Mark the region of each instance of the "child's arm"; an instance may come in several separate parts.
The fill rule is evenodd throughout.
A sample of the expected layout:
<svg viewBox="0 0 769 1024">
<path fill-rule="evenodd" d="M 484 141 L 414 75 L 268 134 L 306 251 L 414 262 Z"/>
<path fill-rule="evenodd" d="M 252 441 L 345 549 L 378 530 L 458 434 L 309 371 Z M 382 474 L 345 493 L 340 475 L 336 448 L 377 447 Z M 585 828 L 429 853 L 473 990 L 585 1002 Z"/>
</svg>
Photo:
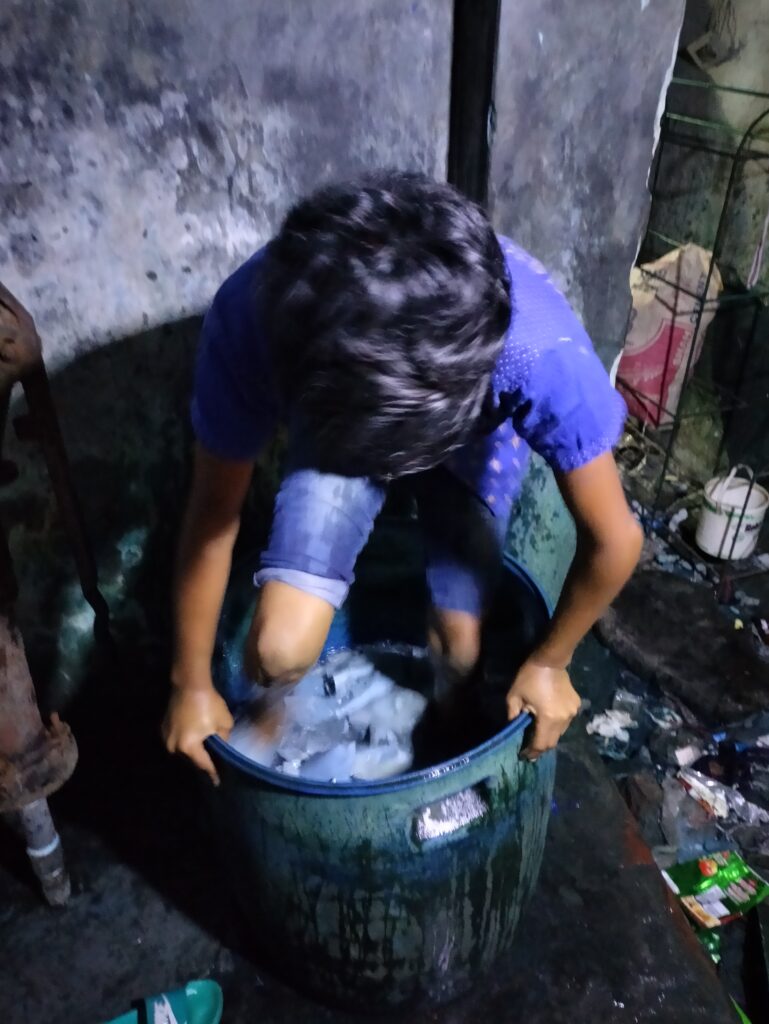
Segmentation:
<svg viewBox="0 0 769 1024">
<path fill-rule="evenodd" d="M 183 753 L 216 782 L 216 771 L 203 743 L 207 736 L 216 733 L 227 737 L 233 721 L 226 705 L 214 688 L 211 675 L 211 663 L 218 620 L 230 570 L 232 553 L 239 527 L 241 510 L 253 472 L 253 461 L 229 461 L 213 456 L 198 445 L 195 452 L 193 482 L 184 517 L 177 559 L 175 591 L 175 647 L 172 674 L 172 694 L 164 725 L 164 737 L 169 751 Z"/>
<path fill-rule="evenodd" d="M 556 744 L 579 708 L 579 699 L 566 671 L 577 645 L 600 617 L 631 575 L 641 553 L 642 532 L 627 505 L 616 465 L 611 454 L 607 452 L 581 468 L 558 475 L 558 485 L 577 528 L 577 549 L 546 637 L 522 666 L 508 695 L 508 712 L 511 719 L 525 709 L 537 717 L 534 737 L 524 756 L 535 757 Z"/>
</svg>

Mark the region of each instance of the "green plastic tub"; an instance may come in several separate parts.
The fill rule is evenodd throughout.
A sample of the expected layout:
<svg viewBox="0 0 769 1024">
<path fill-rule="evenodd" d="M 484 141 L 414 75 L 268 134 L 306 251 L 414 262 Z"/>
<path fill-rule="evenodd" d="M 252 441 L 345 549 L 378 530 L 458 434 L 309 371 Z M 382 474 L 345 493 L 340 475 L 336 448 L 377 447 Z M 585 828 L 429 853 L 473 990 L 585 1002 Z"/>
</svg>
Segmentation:
<svg viewBox="0 0 769 1024">
<path fill-rule="evenodd" d="M 487 738 L 456 758 L 391 779 L 364 783 L 334 784 L 295 779 L 253 764 L 217 737 L 208 742 L 223 784 L 212 796 L 214 825 L 229 879 L 248 921 L 259 955 L 294 986 L 327 1003 L 377 1011 L 405 1004 L 442 1002 L 469 988 L 513 942 L 521 912 L 536 883 L 544 845 L 554 777 L 554 753 L 533 764 L 518 759 L 529 716 L 505 723 L 503 690 L 487 696 L 498 717 Z M 335 620 L 327 648 L 336 649 L 360 642 L 424 640 L 425 592 L 418 580 L 384 575 L 371 591 L 356 590 Z M 498 678 L 509 680 L 548 622 L 549 609 L 539 589 L 522 567 L 508 560 L 485 640 L 486 656 Z M 226 694 L 253 597 L 246 581 L 235 581 L 227 604 L 219 652 L 219 681 Z"/>
</svg>

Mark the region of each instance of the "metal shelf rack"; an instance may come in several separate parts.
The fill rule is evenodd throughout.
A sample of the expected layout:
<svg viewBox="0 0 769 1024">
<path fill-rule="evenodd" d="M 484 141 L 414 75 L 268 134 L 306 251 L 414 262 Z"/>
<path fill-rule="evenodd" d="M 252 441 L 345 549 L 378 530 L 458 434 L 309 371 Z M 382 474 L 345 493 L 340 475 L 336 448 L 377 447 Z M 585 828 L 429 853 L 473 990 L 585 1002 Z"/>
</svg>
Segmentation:
<svg viewBox="0 0 769 1024">
<path fill-rule="evenodd" d="M 769 298 L 769 286 L 730 287 L 714 300 L 706 298 L 715 268 L 721 265 L 736 192 L 746 160 L 765 161 L 769 177 L 769 94 L 676 76 L 670 85 L 678 87 L 678 96 L 697 95 L 686 90 L 703 90 L 765 101 L 744 132 L 723 121 L 693 116 L 674 108 L 676 92 L 671 92 L 661 123 L 660 137 L 651 178 L 651 211 L 646 233 L 640 249 L 639 264 L 648 262 L 671 250 L 694 242 L 711 253 L 701 288 L 694 292 L 640 265 L 643 274 L 674 286 L 679 294 L 692 301 L 687 311 L 676 309 L 677 317 L 687 312 L 694 320 L 694 331 L 686 359 L 681 395 L 675 409 L 664 409 L 661 396 L 643 394 L 619 377 L 617 381 L 653 414 L 653 419 L 666 425 L 655 427 L 631 421 L 628 428 L 629 448 L 643 453 L 644 487 L 638 492 L 639 468 L 625 465 L 626 486 L 639 497 L 644 497 L 646 532 L 661 534 L 688 563 L 717 586 L 721 600 L 730 600 L 734 581 L 768 569 L 755 557 L 743 563 L 733 562 L 734 543 L 727 559 L 719 563 L 708 559 L 669 524 L 672 512 L 694 501 L 709 477 L 717 475 L 730 439 L 730 430 L 735 412 L 751 406 L 744 396 L 745 375 L 758 334 L 759 317 Z M 673 146 L 729 161 L 728 176 L 713 239 L 676 238 L 661 221 L 664 210 L 664 171 Z M 694 357 L 705 311 L 718 314 L 737 309 L 749 311 L 750 324 L 733 387 L 706 382 L 694 376 Z M 676 444 L 685 419 L 707 414 L 702 412 L 686 412 L 685 396 L 697 389 L 709 389 L 722 416 L 723 426 L 711 472 L 704 478 L 697 476 L 677 457 Z M 769 480 L 769 463 L 756 469 L 738 521 L 741 526 L 755 483 Z M 665 381 L 674 338 L 671 329 L 663 375 Z"/>
</svg>

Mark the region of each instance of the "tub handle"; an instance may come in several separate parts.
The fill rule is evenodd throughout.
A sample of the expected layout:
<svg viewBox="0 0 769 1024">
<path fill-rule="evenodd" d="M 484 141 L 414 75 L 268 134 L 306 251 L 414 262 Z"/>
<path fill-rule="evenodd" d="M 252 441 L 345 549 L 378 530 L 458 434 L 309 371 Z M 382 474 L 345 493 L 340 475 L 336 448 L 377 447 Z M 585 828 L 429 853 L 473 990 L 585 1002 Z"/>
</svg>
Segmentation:
<svg viewBox="0 0 769 1024">
<path fill-rule="evenodd" d="M 479 822 L 488 814 L 491 804 L 490 779 L 484 779 L 460 791 L 441 798 L 425 805 L 416 811 L 412 820 L 411 838 L 415 845 L 420 848 L 427 844 L 452 837 L 459 833 L 464 834 L 468 828 Z"/>
</svg>

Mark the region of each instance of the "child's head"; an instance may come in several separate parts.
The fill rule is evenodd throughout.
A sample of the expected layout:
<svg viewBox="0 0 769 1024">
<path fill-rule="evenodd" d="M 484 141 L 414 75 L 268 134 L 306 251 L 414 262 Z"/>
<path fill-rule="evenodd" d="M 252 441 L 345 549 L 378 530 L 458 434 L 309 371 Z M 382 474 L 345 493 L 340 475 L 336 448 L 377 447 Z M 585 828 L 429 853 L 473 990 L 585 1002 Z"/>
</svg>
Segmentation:
<svg viewBox="0 0 769 1024">
<path fill-rule="evenodd" d="M 384 477 L 416 472 L 439 463 L 466 438 L 480 410 L 511 314 L 509 279 L 500 246 L 483 212 L 451 187 L 420 175 L 386 172 L 357 182 L 327 187 L 299 203 L 290 212 L 268 252 L 267 315 L 277 377 L 285 397 L 312 442 L 313 458 L 318 468 L 346 474 Z"/>
</svg>

